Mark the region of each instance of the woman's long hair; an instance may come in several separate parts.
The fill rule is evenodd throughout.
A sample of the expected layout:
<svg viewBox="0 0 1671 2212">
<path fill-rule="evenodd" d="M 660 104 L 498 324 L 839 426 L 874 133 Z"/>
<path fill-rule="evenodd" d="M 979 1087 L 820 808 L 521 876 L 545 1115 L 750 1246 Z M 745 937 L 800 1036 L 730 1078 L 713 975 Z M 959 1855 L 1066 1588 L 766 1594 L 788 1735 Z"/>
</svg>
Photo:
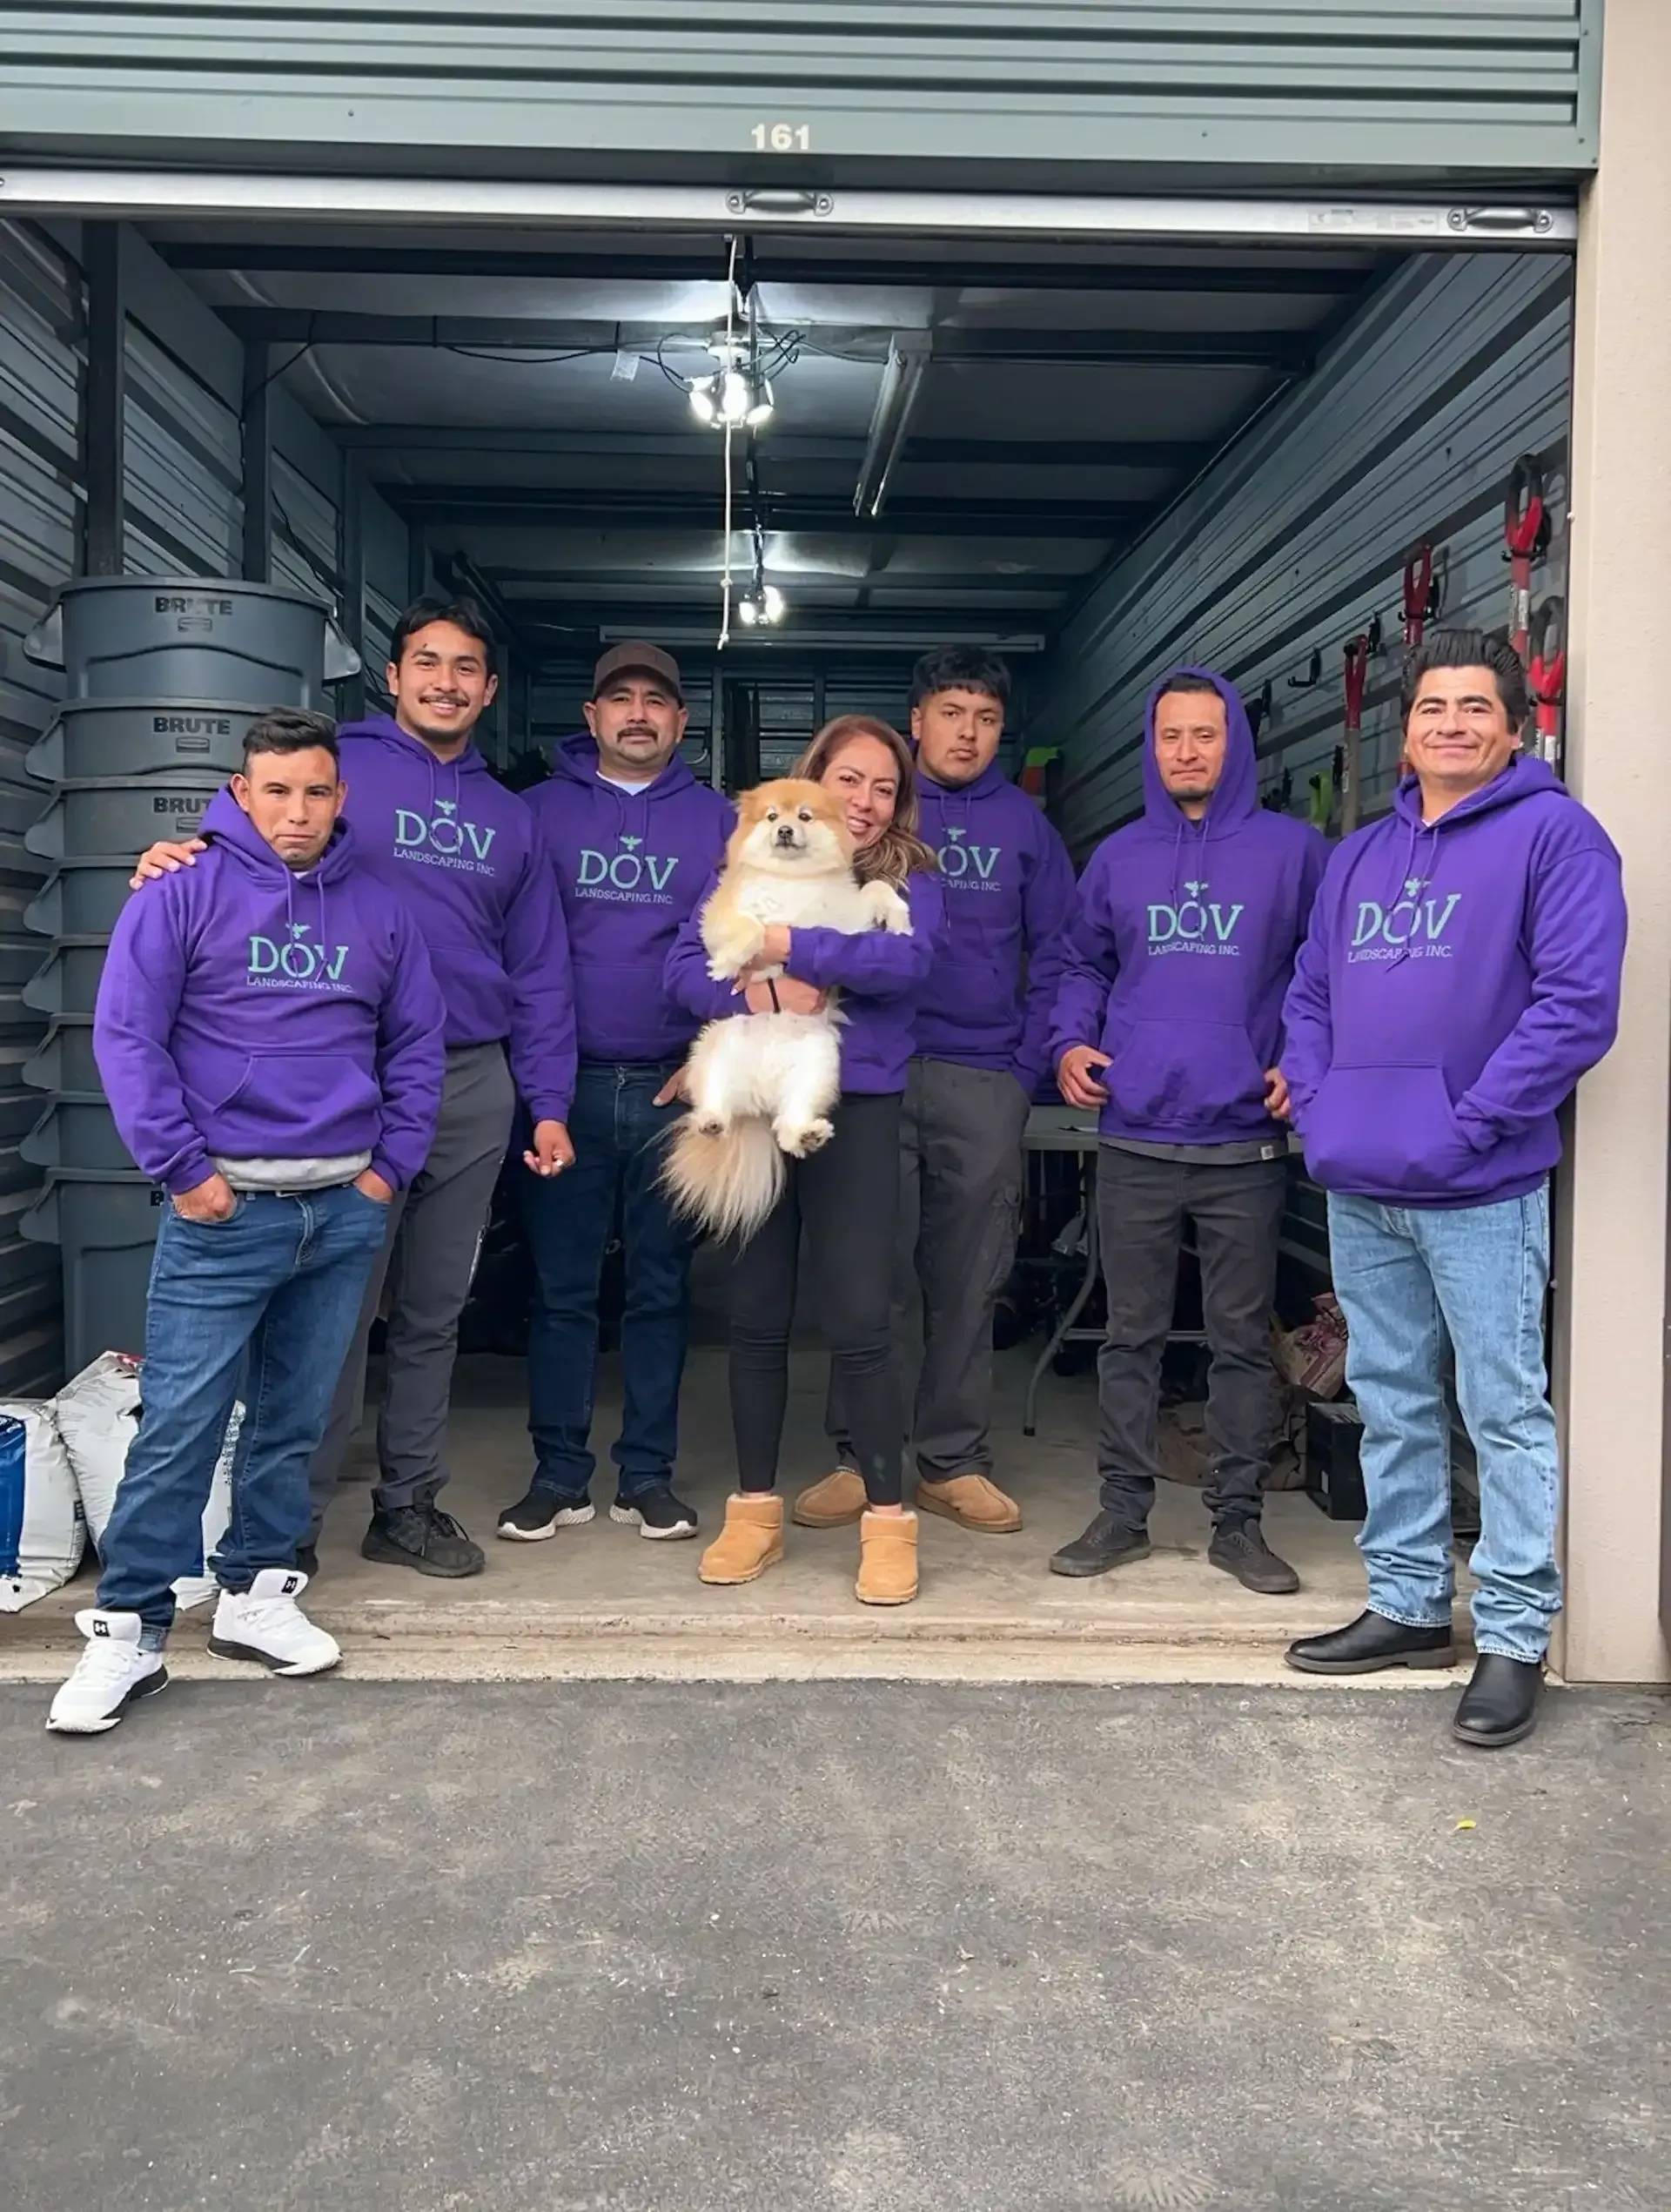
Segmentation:
<svg viewBox="0 0 1671 2212">
<path fill-rule="evenodd" d="M 935 872 L 938 864 L 933 851 L 918 837 L 919 810 L 917 778 L 911 750 L 898 732 L 880 719 L 851 713 L 830 720 L 815 735 L 790 772 L 795 777 L 821 783 L 835 759 L 855 737 L 869 737 L 884 745 L 896 760 L 898 781 L 894 815 L 888 827 L 872 844 L 855 855 L 854 868 L 861 881 L 883 880 L 901 888 L 913 872 Z"/>
</svg>

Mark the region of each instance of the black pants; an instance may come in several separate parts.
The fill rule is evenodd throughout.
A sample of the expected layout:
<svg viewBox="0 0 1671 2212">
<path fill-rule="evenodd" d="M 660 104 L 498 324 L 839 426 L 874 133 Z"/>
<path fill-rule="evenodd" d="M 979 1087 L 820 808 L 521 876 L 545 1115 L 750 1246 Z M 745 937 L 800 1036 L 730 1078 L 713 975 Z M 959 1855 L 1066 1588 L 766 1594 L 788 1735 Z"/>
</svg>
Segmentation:
<svg viewBox="0 0 1671 2212">
<path fill-rule="evenodd" d="M 825 1335 L 840 1385 L 856 1461 L 872 1504 L 898 1504 L 902 1498 L 903 1442 L 890 1335 L 890 1308 L 899 1190 L 900 1095 L 848 1094 L 834 1113 L 835 1135 L 822 1151 L 789 1165 L 788 1186 L 776 1208 L 745 1246 L 731 1247 L 729 1387 L 741 1490 L 769 1491 L 775 1484 L 788 1394 L 788 1351 L 795 1305 L 801 1234 L 803 1224 Z"/>
<path fill-rule="evenodd" d="M 1103 1505 L 1138 1527 L 1147 1522 L 1159 1472 L 1157 1434 L 1161 1361 L 1173 1316 L 1184 1220 L 1193 1220 L 1201 1270 L 1205 1328 L 1211 1355 L 1206 1424 L 1213 1465 L 1204 1498 L 1215 1520 L 1258 1517 L 1273 1445 L 1277 1406 L 1268 1336 L 1288 1175 L 1285 1160 L 1218 1165 L 1158 1160 L 1102 1146 L 1097 1161 L 1098 1224 L 1108 1305 L 1108 1335 L 1099 1354 L 1099 1469 Z"/>
</svg>

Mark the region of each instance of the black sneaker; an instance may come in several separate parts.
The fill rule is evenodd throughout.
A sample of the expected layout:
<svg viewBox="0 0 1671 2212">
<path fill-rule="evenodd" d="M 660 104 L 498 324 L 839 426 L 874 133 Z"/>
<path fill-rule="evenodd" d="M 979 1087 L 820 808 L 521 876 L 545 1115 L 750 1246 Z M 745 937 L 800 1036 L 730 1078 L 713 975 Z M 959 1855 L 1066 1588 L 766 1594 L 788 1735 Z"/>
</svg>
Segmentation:
<svg viewBox="0 0 1671 2212">
<path fill-rule="evenodd" d="M 560 1528 L 586 1524 L 594 1518 L 595 1509 L 587 1496 L 571 1499 L 537 1486 L 532 1488 L 524 1497 L 499 1515 L 496 1533 L 501 1540 L 534 1543 L 554 1537 Z"/>
<path fill-rule="evenodd" d="M 1270 1550 L 1257 1520 L 1224 1522 L 1216 1528 L 1208 1551 L 1209 1563 L 1231 1575 L 1249 1590 L 1265 1595 L 1291 1595 L 1300 1589 L 1300 1579 L 1294 1568 Z"/>
<path fill-rule="evenodd" d="M 362 1556 L 375 1563 L 406 1565 L 421 1573 L 446 1578 L 463 1578 L 483 1571 L 486 1555 L 453 1518 L 430 1500 L 397 1508 L 376 1509 L 360 1549 Z"/>
<path fill-rule="evenodd" d="M 616 1523 L 638 1526 L 641 1537 L 653 1540 L 678 1540 L 694 1537 L 699 1530 L 697 1511 L 678 1497 L 669 1485 L 662 1485 L 629 1498 L 617 1496 L 610 1509 L 610 1518 Z"/>
<path fill-rule="evenodd" d="M 1145 1528 L 1134 1526 L 1123 1515 L 1106 1509 L 1100 1512 L 1080 1536 L 1055 1553 L 1049 1561 L 1050 1571 L 1068 1577 L 1088 1577 L 1104 1573 L 1116 1566 L 1148 1556 L 1152 1548 Z"/>
</svg>

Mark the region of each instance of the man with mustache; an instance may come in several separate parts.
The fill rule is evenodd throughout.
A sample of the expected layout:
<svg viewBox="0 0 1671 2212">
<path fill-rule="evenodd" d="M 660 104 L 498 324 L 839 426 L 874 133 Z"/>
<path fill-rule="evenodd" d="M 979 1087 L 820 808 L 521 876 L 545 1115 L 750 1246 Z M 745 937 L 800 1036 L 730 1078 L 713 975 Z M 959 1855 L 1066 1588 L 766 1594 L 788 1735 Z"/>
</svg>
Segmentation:
<svg viewBox="0 0 1671 2212">
<path fill-rule="evenodd" d="M 574 1083 L 574 1033 L 567 941 L 555 887 L 526 803 L 495 781 L 471 735 L 497 692 L 496 648 L 489 625 L 473 601 L 420 598 L 393 631 L 386 680 L 394 711 L 344 726 L 339 734 L 347 818 L 367 869 L 405 902 L 424 941 L 446 1008 L 446 1070 L 436 1133 L 423 1170 L 392 1205 L 388 1239 L 372 1274 L 325 1436 L 310 1470 L 315 1526 L 298 1563 L 315 1572 L 318 1533 L 362 1409 L 366 1341 L 388 1281 L 386 1395 L 377 1427 L 379 1478 L 363 1556 L 446 1578 L 480 1573 L 486 1555 L 436 1501 L 447 1478 L 444 1450 L 458 1329 L 520 1092 L 534 1124 L 524 1164 L 541 1179 L 558 1175 L 574 1158 L 566 1126 Z M 154 845 L 141 861 L 136 882 L 191 863 L 204 844 Z"/>
<path fill-rule="evenodd" d="M 561 895 L 573 963 L 580 1064 L 571 1124 L 579 1153 L 574 1171 L 557 1180 L 525 1180 L 520 1195 L 535 1273 L 529 1341 L 530 1429 L 536 1462 L 527 1495 L 500 1515 L 500 1538 L 531 1543 L 592 1520 L 590 1431 L 599 1343 L 599 1296 L 604 1254 L 618 1219 L 626 1273 L 621 1341 L 624 1398 L 611 1517 L 657 1541 L 694 1537 L 698 1516 L 674 1490 L 678 1402 L 687 1341 L 687 1288 L 693 1240 L 675 1219 L 660 1181 L 663 1131 L 678 1113 L 677 1075 L 698 1023 L 668 999 L 661 984 L 667 955 L 722 853 L 732 820 L 729 804 L 676 756 L 688 722 L 680 670 L 672 656 L 645 642 L 614 645 L 598 661 L 583 732 L 557 748 L 552 777 L 527 797 Z"/>
</svg>

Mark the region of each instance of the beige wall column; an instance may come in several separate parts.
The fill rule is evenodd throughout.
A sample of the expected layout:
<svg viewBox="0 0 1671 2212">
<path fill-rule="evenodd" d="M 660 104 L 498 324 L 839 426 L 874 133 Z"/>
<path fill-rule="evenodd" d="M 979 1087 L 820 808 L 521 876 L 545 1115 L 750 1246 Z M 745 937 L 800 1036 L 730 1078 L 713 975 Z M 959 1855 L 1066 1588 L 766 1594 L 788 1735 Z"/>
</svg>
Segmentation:
<svg viewBox="0 0 1671 2212">
<path fill-rule="evenodd" d="M 1600 170 L 1583 202 L 1579 245 L 1574 438 L 1568 773 L 1576 793 L 1600 817 L 1622 853 L 1632 924 L 1620 1043 L 1578 1093 L 1559 1266 L 1557 1357 L 1567 1448 L 1567 1614 L 1557 1659 L 1574 1682 L 1638 1682 L 1671 1678 L 1671 1660 L 1659 1621 L 1663 1484 L 1668 1117 L 1671 1097 L 1671 137 L 1665 122 L 1671 83 L 1671 0 L 1607 0 Z"/>
</svg>

